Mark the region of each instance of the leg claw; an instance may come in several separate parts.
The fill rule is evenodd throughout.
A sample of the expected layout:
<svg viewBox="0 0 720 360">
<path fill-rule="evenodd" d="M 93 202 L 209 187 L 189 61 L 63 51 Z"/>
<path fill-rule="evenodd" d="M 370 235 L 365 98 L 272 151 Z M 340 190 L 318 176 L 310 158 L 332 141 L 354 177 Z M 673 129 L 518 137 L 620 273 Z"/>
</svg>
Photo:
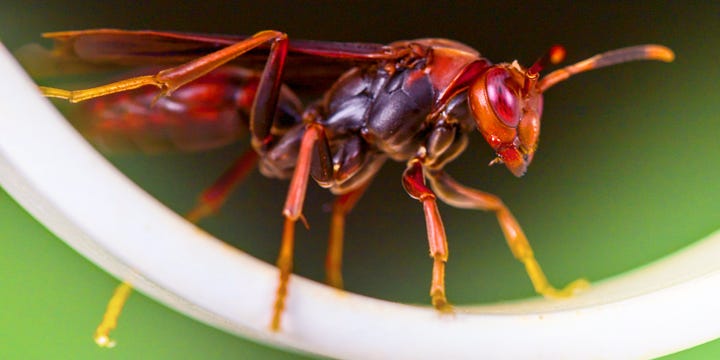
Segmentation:
<svg viewBox="0 0 720 360">
<path fill-rule="evenodd" d="M 584 291 L 590 287 L 590 283 L 584 278 L 580 278 L 572 282 L 561 289 L 557 289 L 553 287 L 549 287 L 539 292 L 547 298 L 558 299 L 563 299 L 571 297 L 580 292 Z"/>
</svg>

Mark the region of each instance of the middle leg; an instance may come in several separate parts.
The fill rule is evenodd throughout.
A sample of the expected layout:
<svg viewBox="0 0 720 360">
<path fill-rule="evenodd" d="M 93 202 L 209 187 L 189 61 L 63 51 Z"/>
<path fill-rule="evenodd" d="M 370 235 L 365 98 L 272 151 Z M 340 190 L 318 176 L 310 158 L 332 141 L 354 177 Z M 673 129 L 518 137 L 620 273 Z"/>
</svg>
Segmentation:
<svg viewBox="0 0 720 360">
<path fill-rule="evenodd" d="M 341 270 L 345 223 L 345 218 L 352 209 L 368 187 L 369 183 L 366 183 L 358 188 L 344 194 L 337 196 L 333 204 L 330 226 L 327 255 L 325 264 L 326 276 L 326 283 L 334 287 L 341 289 L 343 288 L 343 282 Z"/>
<path fill-rule="evenodd" d="M 433 259 L 433 267 L 430 294 L 433 306 L 440 311 L 449 311 L 452 309 L 447 300 L 445 289 L 445 264 L 449 256 L 447 241 L 443 223 L 438 210 L 435 195 L 425 184 L 423 170 L 421 162 L 417 158 L 409 161 L 408 166 L 403 175 L 403 186 L 408 194 L 422 203 L 425 217 L 430 251 L 430 255 Z"/>
<path fill-rule="evenodd" d="M 276 263 L 280 271 L 270 328 L 273 331 L 280 331 L 281 317 L 285 307 L 289 279 L 293 265 L 294 235 L 295 223 L 299 220 L 305 221 L 302 214 L 302 210 L 308 183 L 313 153 L 317 144 L 325 145 L 327 140 L 322 126 L 312 123 L 307 125 L 301 141 L 295 168 L 291 180 L 285 204 L 282 213 L 285 218 L 284 226 L 279 255 Z"/>
</svg>

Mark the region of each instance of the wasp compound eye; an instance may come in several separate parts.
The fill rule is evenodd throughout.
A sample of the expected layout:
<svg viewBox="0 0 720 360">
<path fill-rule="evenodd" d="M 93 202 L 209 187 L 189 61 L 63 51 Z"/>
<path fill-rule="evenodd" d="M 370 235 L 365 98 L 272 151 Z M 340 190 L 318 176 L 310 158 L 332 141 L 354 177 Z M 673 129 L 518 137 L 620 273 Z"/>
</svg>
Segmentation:
<svg viewBox="0 0 720 360">
<path fill-rule="evenodd" d="M 492 69 L 487 75 L 486 86 L 488 99 L 496 115 L 501 121 L 505 125 L 509 127 L 515 128 L 520 121 L 521 109 L 517 91 L 516 93 L 508 83 L 512 80 L 509 73 L 504 69 L 497 69 Z"/>
</svg>

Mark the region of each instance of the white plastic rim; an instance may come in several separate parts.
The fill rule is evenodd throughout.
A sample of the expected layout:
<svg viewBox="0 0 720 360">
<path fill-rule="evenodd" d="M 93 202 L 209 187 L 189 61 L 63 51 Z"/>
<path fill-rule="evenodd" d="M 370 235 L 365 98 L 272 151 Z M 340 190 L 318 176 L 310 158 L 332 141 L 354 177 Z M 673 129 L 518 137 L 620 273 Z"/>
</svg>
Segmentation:
<svg viewBox="0 0 720 360">
<path fill-rule="evenodd" d="M 21 205 L 76 250 L 118 278 L 131 281 L 138 290 L 187 315 L 234 334 L 283 347 L 338 358 L 370 359 L 551 358 L 647 358 L 675 352 L 720 337 L 720 322 L 708 318 L 708 314 L 720 314 L 720 231 L 661 261 L 598 284 L 573 299 L 562 301 L 536 299 L 458 309 L 454 316 L 441 316 L 431 308 L 398 304 L 336 290 L 296 276 L 291 279 L 288 302 L 281 333 L 271 333 L 268 328 L 277 278 L 276 269 L 218 240 L 190 224 L 145 193 L 96 153 L 37 91 L 35 86 L 8 53 L 0 46 L 0 170 L 0 183 Z"/>
</svg>

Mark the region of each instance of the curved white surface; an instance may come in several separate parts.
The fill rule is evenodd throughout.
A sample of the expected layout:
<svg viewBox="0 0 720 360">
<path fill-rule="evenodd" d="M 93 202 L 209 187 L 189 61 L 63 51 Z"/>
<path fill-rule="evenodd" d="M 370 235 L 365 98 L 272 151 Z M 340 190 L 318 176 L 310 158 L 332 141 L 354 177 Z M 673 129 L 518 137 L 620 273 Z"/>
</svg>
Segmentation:
<svg viewBox="0 0 720 360">
<path fill-rule="evenodd" d="M 130 280 L 138 289 L 186 314 L 233 333 L 265 342 L 333 357 L 362 359 L 405 358 L 413 359 L 432 358 L 645 358 L 670 353 L 720 337 L 720 322 L 708 318 L 708 314 L 720 314 L 720 232 L 668 258 L 631 273 L 597 284 L 586 292 L 568 301 L 532 300 L 459 309 L 454 316 L 441 316 L 432 309 L 392 303 L 339 291 L 299 277 L 292 278 L 282 333 L 272 333 L 267 330 L 277 278 L 275 269 L 223 243 L 184 221 L 134 185 L 96 153 L 37 92 L 33 84 L 6 51 L 0 51 L 0 170 L 0 183 L 30 212 L 81 253 L 119 278 Z"/>
</svg>

